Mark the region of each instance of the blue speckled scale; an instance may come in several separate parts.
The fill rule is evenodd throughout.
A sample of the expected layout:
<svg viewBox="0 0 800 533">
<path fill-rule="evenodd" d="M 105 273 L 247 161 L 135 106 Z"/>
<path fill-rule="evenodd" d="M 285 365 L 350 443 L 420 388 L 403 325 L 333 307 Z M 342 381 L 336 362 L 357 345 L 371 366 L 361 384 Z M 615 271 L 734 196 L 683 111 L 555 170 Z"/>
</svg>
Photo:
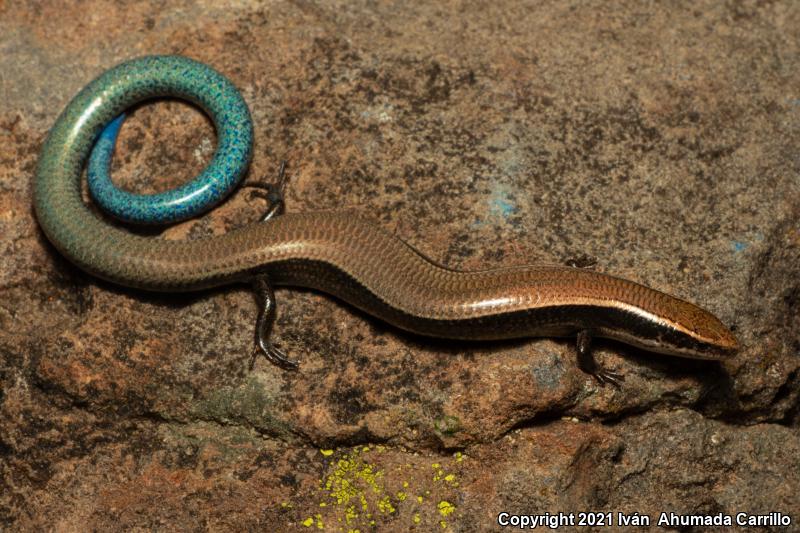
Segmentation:
<svg viewBox="0 0 800 533">
<path fill-rule="evenodd" d="M 184 58 L 171 57 L 172 75 L 181 79 L 182 92 L 179 96 L 199 105 L 211 118 L 217 131 L 217 149 L 209 165 L 192 181 L 174 189 L 156 194 L 136 194 L 124 191 L 112 183 L 109 170 L 117 137 L 124 118 L 124 113 L 111 121 L 99 135 L 91 153 L 88 168 L 88 185 L 93 199 L 103 210 L 124 221 L 139 224 L 162 224 L 180 221 L 196 216 L 212 208 L 227 196 L 243 178 L 252 156 L 253 129 L 251 117 L 246 103 L 234 85 L 225 77 L 206 65 Z M 148 57 L 138 63 L 148 63 Z"/>
</svg>

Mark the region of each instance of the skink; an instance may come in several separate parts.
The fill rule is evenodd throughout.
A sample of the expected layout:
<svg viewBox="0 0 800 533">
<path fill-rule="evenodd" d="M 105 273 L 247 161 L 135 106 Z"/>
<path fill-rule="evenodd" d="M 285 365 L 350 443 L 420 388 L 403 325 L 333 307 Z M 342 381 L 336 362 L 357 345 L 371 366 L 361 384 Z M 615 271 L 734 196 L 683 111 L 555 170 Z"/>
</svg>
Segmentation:
<svg viewBox="0 0 800 533">
<path fill-rule="evenodd" d="M 62 112 L 44 143 L 35 177 L 35 209 L 39 224 L 50 241 L 67 258 L 86 272 L 118 284 L 153 291 L 192 291 L 237 282 L 255 282 L 269 309 L 272 305 L 271 285 L 301 286 L 326 292 L 399 328 L 424 335 L 458 339 L 499 339 L 546 336 L 577 336 L 580 366 L 602 380 L 615 382 L 618 376 L 595 366 L 588 348 L 592 336 L 612 338 L 652 352 L 702 359 L 722 359 L 739 348 L 732 332 L 712 314 L 693 304 L 640 284 L 585 269 L 555 266 L 521 266 L 469 272 L 452 270 L 434 263 L 392 234 L 349 212 L 288 213 L 211 238 L 175 242 L 135 235 L 113 226 L 95 216 L 81 198 L 80 177 L 93 144 L 102 128 L 132 104 L 163 95 L 187 98 L 209 109 L 202 85 L 190 75 L 198 63 L 178 56 L 152 56 L 133 60 L 109 70 L 83 89 Z M 260 346 L 269 357 L 270 345 Z"/>
<path fill-rule="evenodd" d="M 252 120 L 246 103 L 232 82 L 212 68 L 197 62 L 181 62 L 181 72 L 184 79 L 190 82 L 191 94 L 177 95 L 189 97 L 205 108 L 214 119 L 218 140 L 217 149 L 212 160 L 195 179 L 175 189 L 155 194 L 134 194 L 120 189 L 113 184 L 109 175 L 109 168 L 117 136 L 124 119 L 124 114 L 118 117 L 106 126 L 99 136 L 91 154 L 87 170 L 88 186 L 94 200 L 104 211 L 125 222 L 140 224 L 164 224 L 184 220 L 206 212 L 225 198 L 238 184 L 245 174 L 251 158 L 253 134 Z"/>
</svg>

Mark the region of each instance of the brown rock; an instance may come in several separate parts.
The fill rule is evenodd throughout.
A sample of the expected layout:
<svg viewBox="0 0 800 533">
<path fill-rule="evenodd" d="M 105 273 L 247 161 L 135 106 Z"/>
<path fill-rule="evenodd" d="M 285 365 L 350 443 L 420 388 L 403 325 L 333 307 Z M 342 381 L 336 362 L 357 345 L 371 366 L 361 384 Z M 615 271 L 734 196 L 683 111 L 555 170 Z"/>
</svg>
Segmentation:
<svg viewBox="0 0 800 533">
<path fill-rule="evenodd" d="M 705 4 L 686 9 L 621 3 L 612 7 L 499 2 L 483 4 L 263 3 L 0 3 L 0 426 L 0 530 L 281 530 L 479 531 L 495 529 L 498 513 L 605 511 L 648 514 L 655 524 L 659 513 L 785 513 L 800 531 L 800 435 L 800 193 L 799 6 L 793 2 Z M 597 267 L 695 301 L 734 325 L 744 349 L 724 365 L 652 355 L 614 343 L 599 343 L 598 358 L 627 377 L 621 390 L 600 387 L 575 367 L 572 341 L 545 339 L 503 343 L 449 343 L 405 335 L 316 292 L 280 289 L 275 340 L 302 363 L 299 373 L 284 372 L 261 360 L 247 372 L 256 307 L 247 288 L 235 287 L 189 295 L 152 295 L 100 282 L 64 261 L 39 231 L 32 211 L 32 180 L 40 145 L 61 109 L 92 77 L 124 59 L 151 53 L 181 53 L 208 62 L 234 80 L 253 111 L 257 139 L 250 180 L 273 176 L 281 159 L 290 161 L 289 211 L 350 208 L 372 217 L 432 258 L 459 269 L 540 262 L 562 262 L 585 255 L 597 259 Z M 213 127 L 200 111 L 178 101 L 161 101 L 136 108 L 124 127 L 114 167 L 114 180 L 140 193 L 168 189 L 197 173 L 214 150 Z M 152 237 L 182 239 L 226 231 L 255 219 L 261 206 L 238 194 L 215 212 Z"/>
</svg>

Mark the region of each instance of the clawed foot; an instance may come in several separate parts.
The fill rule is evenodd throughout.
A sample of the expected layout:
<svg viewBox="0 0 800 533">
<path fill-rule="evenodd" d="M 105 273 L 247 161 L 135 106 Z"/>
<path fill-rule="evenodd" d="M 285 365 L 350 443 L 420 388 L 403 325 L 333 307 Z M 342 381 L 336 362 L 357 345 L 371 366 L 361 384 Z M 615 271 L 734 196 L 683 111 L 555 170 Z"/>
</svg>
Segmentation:
<svg viewBox="0 0 800 533">
<path fill-rule="evenodd" d="M 593 356 L 591 349 L 591 344 L 592 336 L 590 330 L 583 330 L 578 332 L 577 339 L 577 360 L 579 368 L 594 377 L 600 385 L 610 384 L 618 389 L 621 389 L 621 382 L 624 381 L 624 375 L 620 373 L 606 369 L 598 365 Z"/>
<path fill-rule="evenodd" d="M 597 381 L 601 385 L 609 384 L 621 390 L 621 382 L 625 379 L 623 374 L 621 373 L 598 367 L 592 374 Z"/>
<path fill-rule="evenodd" d="M 270 343 L 266 342 L 265 343 L 259 342 L 253 350 L 250 361 L 249 370 L 252 371 L 254 367 L 256 359 L 259 354 L 263 355 L 266 359 L 277 366 L 286 370 L 297 370 L 299 367 L 299 362 L 288 358 L 285 353 Z"/>
<path fill-rule="evenodd" d="M 253 279 L 253 288 L 260 307 L 256 324 L 255 339 L 255 347 L 251 356 L 249 367 L 251 371 L 255 364 L 256 357 L 260 354 L 275 365 L 288 370 L 296 370 L 299 366 L 298 362 L 290 359 L 269 341 L 269 337 L 276 315 L 276 308 L 274 294 L 267 274 L 262 274 Z"/>
<path fill-rule="evenodd" d="M 566 265 L 574 268 L 578 268 L 587 269 L 593 267 L 597 264 L 597 259 L 593 257 L 586 254 L 582 254 L 580 256 L 569 259 L 565 262 Z"/>
<path fill-rule="evenodd" d="M 267 207 L 265 212 L 259 220 L 263 222 L 283 213 L 284 208 L 284 197 L 285 187 L 288 180 L 285 173 L 286 165 L 285 159 L 281 164 L 277 181 L 276 183 L 251 183 L 245 184 L 245 186 L 254 189 L 248 192 L 248 200 L 257 197 L 266 200 Z"/>
</svg>

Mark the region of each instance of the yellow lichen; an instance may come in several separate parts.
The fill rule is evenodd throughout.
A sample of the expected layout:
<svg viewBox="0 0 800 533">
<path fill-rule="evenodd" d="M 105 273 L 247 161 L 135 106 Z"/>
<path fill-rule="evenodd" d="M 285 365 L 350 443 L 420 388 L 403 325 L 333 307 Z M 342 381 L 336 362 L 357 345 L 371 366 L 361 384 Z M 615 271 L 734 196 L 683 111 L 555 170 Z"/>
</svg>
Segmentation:
<svg viewBox="0 0 800 533">
<path fill-rule="evenodd" d="M 391 503 L 388 496 L 385 496 L 379 500 L 377 504 L 379 509 L 383 513 L 388 513 L 390 514 L 395 512 L 395 509 Z"/>
<path fill-rule="evenodd" d="M 306 527 L 311 527 L 314 523 L 314 518 L 312 517 L 310 517 L 308 518 L 302 522 L 302 525 Z"/>
<path fill-rule="evenodd" d="M 361 454 L 366 452 L 377 453 L 384 451 L 385 447 L 379 446 L 359 446 L 348 453 L 344 453 L 331 465 L 329 473 L 320 480 L 319 488 L 325 495 L 325 499 L 319 503 L 320 507 L 332 508 L 339 514 L 338 519 L 342 523 L 342 516 L 350 529 L 358 525 L 362 527 L 377 525 L 372 513 L 386 515 L 398 512 L 396 507 L 398 501 L 402 501 L 408 496 L 401 491 L 402 496 L 392 497 L 390 489 L 386 484 L 384 472 L 375 465 L 366 460 Z"/>
<path fill-rule="evenodd" d="M 344 532 L 371 531 L 381 527 L 381 516 L 385 517 L 403 512 L 411 514 L 413 525 L 422 524 L 422 514 L 431 508 L 425 503 L 436 496 L 447 497 L 448 493 L 442 493 L 442 487 L 449 491 L 458 486 L 458 474 L 446 471 L 466 457 L 460 452 L 455 452 L 448 461 L 430 463 L 433 482 L 445 481 L 446 485 L 439 485 L 432 497 L 430 492 L 434 489 L 430 478 L 420 487 L 411 487 L 415 480 L 401 480 L 405 469 L 415 470 L 411 463 L 387 465 L 386 473 L 377 465 L 369 461 L 368 457 L 386 451 L 384 446 L 361 445 L 348 452 L 341 450 L 336 451 L 336 458 L 326 462 L 329 469 L 327 474 L 320 480 L 319 489 L 324 496 L 319 503 L 320 510 L 329 509 L 327 517 L 329 529 L 336 518 L 340 524 L 336 531 Z M 439 523 L 444 530 L 449 528 L 450 516 L 455 513 L 457 506 L 442 498 L 436 506 L 439 513 Z M 321 515 L 316 515 L 316 519 L 308 519 L 302 524 L 308 527 L 324 528 Z M 334 454 L 334 450 L 319 450 L 325 458 Z"/>
<path fill-rule="evenodd" d="M 441 515 L 443 516 L 447 516 L 451 514 L 455 511 L 455 506 L 446 500 L 441 500 L 437 506 Z"/>
</svg>

